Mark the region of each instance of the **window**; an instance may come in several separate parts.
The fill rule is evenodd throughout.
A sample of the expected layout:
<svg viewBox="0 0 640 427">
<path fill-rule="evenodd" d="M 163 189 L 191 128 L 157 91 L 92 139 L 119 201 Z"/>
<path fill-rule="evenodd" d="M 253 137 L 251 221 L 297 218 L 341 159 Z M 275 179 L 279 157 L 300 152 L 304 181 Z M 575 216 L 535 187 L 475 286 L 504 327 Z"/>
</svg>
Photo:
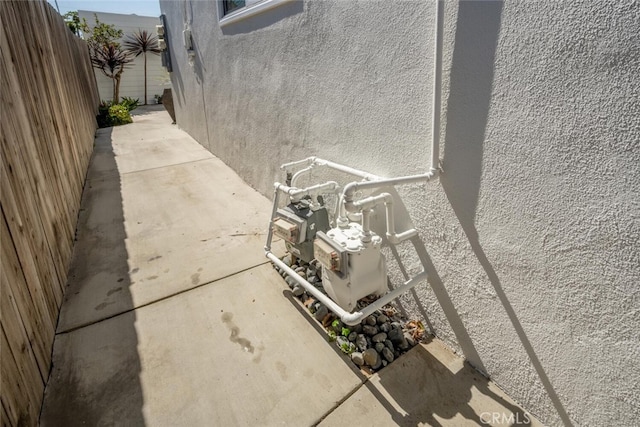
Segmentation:
<svg viewBox="0 0 640 427">
<path fill-rule="evenodd" d="M 225 16 L 233 11 L 246 6 L 246 4 L 245 0 L 223 0 L 223 11 Z"/>
<path fill-rule="evenodd" d="M 263 12 L 281 4 L 291 1 L 292 0 L 220 0 L 218 3 L 218 12 L 220 27 L 246 18 Z"/>
</svg>

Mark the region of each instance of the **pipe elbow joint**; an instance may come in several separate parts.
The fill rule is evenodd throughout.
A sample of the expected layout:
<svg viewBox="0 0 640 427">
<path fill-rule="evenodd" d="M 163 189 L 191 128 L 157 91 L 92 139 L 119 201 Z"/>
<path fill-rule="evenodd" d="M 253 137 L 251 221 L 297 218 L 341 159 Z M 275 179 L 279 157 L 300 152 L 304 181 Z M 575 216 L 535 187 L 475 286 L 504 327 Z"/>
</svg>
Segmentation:
<svg viewBox="0 0 640 427">
<path fill-rule="evenodd" d="M 355 313 L 351 313 L 343 314 L 340 318 L 343 323 L 349 326 L 354 326 L 361 322 L 363 317 L 364 317 L 362 312 L 353 312 Z"/>
<path fill-rule="evenodd" d="M 358 183 L 356 182 L 352 182 L 344 186 L 343 192 L 343 196 L 345 200 L 345 202 L 351 202 L 353 199 L 354 193 L 357 191 L 358 187 Z"/>
</svg>

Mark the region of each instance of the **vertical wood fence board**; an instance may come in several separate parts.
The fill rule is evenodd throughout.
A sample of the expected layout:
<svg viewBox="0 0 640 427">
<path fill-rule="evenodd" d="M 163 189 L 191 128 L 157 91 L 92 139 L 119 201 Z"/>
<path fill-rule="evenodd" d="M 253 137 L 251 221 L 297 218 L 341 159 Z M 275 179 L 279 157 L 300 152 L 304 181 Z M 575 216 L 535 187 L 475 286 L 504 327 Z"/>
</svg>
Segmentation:
<svg viewBox="0 0 640 427">
<path fill-rule="evenodd" d="M 0 234 L 2 254 L 0 280 L 2 294 L 0 320 L 2 331 L 2 361 L 1 425 L 37 425 L 45 383 L 49 374 L 55 327 L 66 284 L 81 197 L 93 146 L 99 97 L 86 43 L 71 33 L 62 19 L 45 0 L 28 1 L 0 1 L 0 104 L 2 108 L 0 135 L 0 186 L 2 219 Z"/>
<path fill-rule="evenodd" d="M 25 329 L 14 304 L 14 297 L 9 286 L 4 280 L 6 277 L 3 273 L 0 279 L 0 286 L 2 286 L 2 297 L 0 304 L 2 311 L 2 326 L 9 343 L 8 347 L 3 353 L 3 357 L 7 357 L 11 354 L 18 368 L 22 380 L 21 384 L 26 389 L 30 399 L 34 402 L 38 400 L 44 388 L 44 381 L 42 377 Z"/>
<path fill-rule="evenodd" d="M 3 280 L 2 303 L 7 299 L 10 293 L 25 329 L 42 377 L 46 378 L 51 361 L 50 340 L 50 333 L 43 328 L 40 315 L 37 310 L 32 299 L 10 234 L 4 213 L 2 213 L 2 218 L 0 234 L 0 243 L 2 247 L 1 274 L 1 280 Z M 4 310 L 1 315 L 4 319 Z M 5 284 L 10 289 L 4 288 Z"/>
<path fill-rule="evenodd" d="M 11 425 L 17 426 L 28 425 L 35 425 L 38 419 L 39 407 L 39 400 L 31 400 L 23 378 L 19 368 L 14 359 L 11 351 L 3 351 L 2 359 L 0 357 L 0 370 L 2 393 L 2 401 L 7 403 L 7 407 L 12 409 L 10 416 Z M 5 333 L 4 326 L 1 330 L 2 349 L 9 348 L 9 342 Z"/>
<path fill-rule="evenodd" d="M 55 332 L 55 312 L 51 312 L 52 308 L 51 301 L 47 301 L 47 297 L 42 283 L 47 277 L 40 278 L 44 275 L 38 268 L 37 259 L 38 248 L 31 245 L 31 240 L 29 234 L 24 232 L 26 229 L 31 228 L 28 222 L 25 222 L 20 215 L 20 209 L 17 207 L 12 190 L 9 186 L 9 180 L 6 174 L 6 168 L 2 169 L 0 178 L 3 201 L 3 212 L 5 213 L 12 240 L 14 242 L 22 270 L 23 271 L 31 298 L 37 307 L 41 317 L 32 320 L 35 321 L 40 321 L 46 332 L 53 330 Z"/>
<path fill-rule="evenodd" d="M 39 204 L 36 196 L 39 192 L 38 185 L 44 179 L 40 173 L 41 165 L 38 158 L 24 153 L 32 138 L 22 138 L 24 134 L 30 135 L 29 123 L 23 117 L 20 99 L 7 100 L 5 95 L 11 90 L 4 90 L 0 96 L 4 105 L 12 105 L 7 122 L 3 127 L 2 152 L 4 166 L 2 173 L 2 183 L 3 199 L 13 204 L 15 212 L 6 211 L 13 237 L 22 260 L 26 261 L 27 254 L 30 254 L 38 272 L 40 286 L 45 296 L 53 323 L 57 317 L 57 306 L 61 301 L 61 295 L 52 292 L 50 284 L 52 280 L 58 281 L 53 258 L 42 227 L 41 218 L 45 212 L 42 201 Z M 19 218 L 25 226 L 17 228 L 12 226 L 14 218 Z M 2 84 L 6 84 L 6 67 L 0 72 Z M 16 232 L 26 238 L 18 240 Z"/>
<path fill-rule="evenodd" d="M 64 212 L 64 200 L 58 200 L 58 195 L 65 197 L 69 192 L 68 188 L 69 184 L 61 154 L 64 150 L 65 145 L 54 131 L 55 123 L 51 110 L 52 95 L 48 90 L 43 64 L 46 60 L 47 55 L 37 39 L 38 31 L 31 31 L 22 24 L 22 32 L 7 33 L 10 43 L 15 46 L 11 51 L 13 59 L 22 62 L 27 62 L 31 65 L 26 73 L 21 73 L 16 76 L 23 91 L 23 97 L 35 101 L 25 103 L 28 117 L 34 118 L 35 125 L 33 129 L 36 133 L 35 138 L 30 138 L 24 141 L 36 146 L 29 149 L 30 155 L 35 155 L 39 159 L 52 160 L 37 168 L 44 177 L 36 180 L 36 194 L 41 198 L 42 207 L 50 212 L 42 218 L 55 218 L 59 216 L 53 210 Z M 12 10 L 13 14 L 9 14 L 9 23 L 14 22 L 18 23 L 22 16 L 34 16 L 34 11 L 28 10 L 35 5 L 31 2 L 20 2 L 18 7 Z M 30 23 L 42 27 L 43 23 L 37 21 L 37 14 Z M 66 225 L 67 229 L 65 235 L 74 234 L 71 225 Z M 62 250 L 62 256 L 70 249 Z M 65 242 L 66 238 L 59 241 Z"/>
</svg>

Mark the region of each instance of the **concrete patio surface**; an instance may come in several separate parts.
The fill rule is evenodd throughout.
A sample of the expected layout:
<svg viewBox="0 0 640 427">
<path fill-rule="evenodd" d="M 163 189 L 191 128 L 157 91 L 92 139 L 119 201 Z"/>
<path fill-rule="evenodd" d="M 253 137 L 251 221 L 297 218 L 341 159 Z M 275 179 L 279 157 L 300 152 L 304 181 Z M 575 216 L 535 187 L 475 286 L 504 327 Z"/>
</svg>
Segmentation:
<svg viewBox="0 0 640 427">
<path fill-rule="evenodd" d="M 244 183 L 234 172 L 172 123 L 167 113 L 152 107 L 139 109 L 133 124 L 99 130 L 84 192 L 73 259 L 53 351 L 53 363 L 41 415 L 41 426 L 110 425 L 186 426 L 429 425 L 512 425 L 517 420 L 540 425 L 498 389 L 436 340 L 418 346 L 371 378 L 358 371 L 327 339 L 317 323 L 306 316 L 279 275 L 268 265 L 263 249 L 271 202 Z"/>
</svg>

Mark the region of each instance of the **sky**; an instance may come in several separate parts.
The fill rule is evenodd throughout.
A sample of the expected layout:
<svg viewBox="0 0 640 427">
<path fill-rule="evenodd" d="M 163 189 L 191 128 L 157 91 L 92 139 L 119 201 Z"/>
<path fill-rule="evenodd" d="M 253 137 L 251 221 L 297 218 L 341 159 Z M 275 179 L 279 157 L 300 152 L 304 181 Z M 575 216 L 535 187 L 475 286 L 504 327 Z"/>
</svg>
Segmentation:
<svg viewBox="0 0 640 427">
<path fill-rule="evenodd" d="M 70 11 L 83 10 L 127 14 L 135 14 L 141 16 L 152 16 L 156 17 L 160 15 L 159 0 L 47 0 L 56 10 L 58 6 L 60 14 L 63 15 Z"/>
</svg>

